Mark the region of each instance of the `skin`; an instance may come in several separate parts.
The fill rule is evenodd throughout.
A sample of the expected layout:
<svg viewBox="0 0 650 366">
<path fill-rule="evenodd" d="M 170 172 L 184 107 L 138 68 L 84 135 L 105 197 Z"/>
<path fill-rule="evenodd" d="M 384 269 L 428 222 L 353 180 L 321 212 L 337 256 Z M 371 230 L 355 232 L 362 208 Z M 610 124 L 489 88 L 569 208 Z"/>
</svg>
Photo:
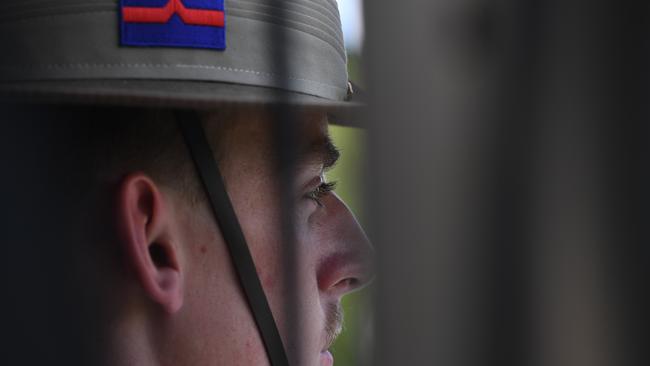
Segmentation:
<svg viewBox="0 0 650 366">
<path fill-rule="evenodd" d="M 116 193 L 115 224 L 116 237 L 127 269 L 119 281 L 122 291 L 115 305 L 116 313 L 111 322 L 108 364 L 113 365 L 268 365 L 264 347 L 235 275 L 226 245 L 205 202 L 193 205 L 181 194 L 157 182 L 142 172 L 129 172 L 120 182 Z M 333 192 L 325 193 L 318 203 L 311 193 L 320 185 L 324 167 L 323 154 L 301 154 L 296 176 L 294 207 L 297 263 L 296 276 L 289 285 L 283 271 L 286 255 L 282 244 L 279 179 L 272 156 L 273 123 L 268 113 L 260 110 L 243 110 L 230 117 L 233 122 L 220 144 L 226 157 L 220 164 L 233 204 L 249 246 L 261 281 L 292 364 L 297 365 L 328 365 L 331 361 L 323 351 L 328 348 L 339 326 L 335 315 L 342 296 L 366 284 L 371 278 L 372 249 L 365 235 L 348 208 Z M 300 139 L 307 147 L 327 137 L 327 123 L 324 113 L 307 112 L 302 115 Z M 289 315 L 284 309 L 291 293 L 297 294 L 296 311 Z M 299 329 L 300 339 L 291 339 L 292 330 Z M 208 121 L 206 130 L 209 135 L 213 129 Z"/>
</svg>

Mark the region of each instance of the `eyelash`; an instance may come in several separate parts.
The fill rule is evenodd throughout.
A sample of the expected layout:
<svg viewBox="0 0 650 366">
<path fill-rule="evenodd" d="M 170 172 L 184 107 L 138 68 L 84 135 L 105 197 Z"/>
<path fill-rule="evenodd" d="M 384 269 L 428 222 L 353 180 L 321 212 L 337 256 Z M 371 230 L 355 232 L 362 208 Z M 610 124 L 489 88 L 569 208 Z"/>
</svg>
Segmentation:
<svg viewBox="0 0 650 366">
<path fill-rule="evenodd" d="M 336 186 L 336 182 L 335 181 L 331 182 L 324 182 L 320 184 L 317 188 L 307 194 L 307 198 L 314 200 L 321 208 L 323 205 L 321 199 L 331 192 L 335 190 Z"/>
</svg>

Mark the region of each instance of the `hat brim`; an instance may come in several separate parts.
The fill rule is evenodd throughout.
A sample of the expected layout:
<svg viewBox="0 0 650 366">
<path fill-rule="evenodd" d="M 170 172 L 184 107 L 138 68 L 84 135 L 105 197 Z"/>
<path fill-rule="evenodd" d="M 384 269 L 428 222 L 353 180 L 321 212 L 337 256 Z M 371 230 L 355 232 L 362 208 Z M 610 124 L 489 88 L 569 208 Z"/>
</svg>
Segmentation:
<svg viewBox="0 0 650 366">
<path fill-rule="evenodd" d="M 11 102 L 45 103 L 117 106 L 133 106 L 157 108 L 176 108 L 206 110 L 235 105 L 288 105 L 302 107 L 319 108 L 328 114 L 332 123 L 346 126 L 361 127 L 361 114 L 364 104 L 353 99 L 349 101 L 335 101 L 319 97 L 272 88 L 238 84 L 192 81 L 164 80 L 95 80 L 68 80 L 5 82 L 0 83 L 0 99 Z"/>
</svg>

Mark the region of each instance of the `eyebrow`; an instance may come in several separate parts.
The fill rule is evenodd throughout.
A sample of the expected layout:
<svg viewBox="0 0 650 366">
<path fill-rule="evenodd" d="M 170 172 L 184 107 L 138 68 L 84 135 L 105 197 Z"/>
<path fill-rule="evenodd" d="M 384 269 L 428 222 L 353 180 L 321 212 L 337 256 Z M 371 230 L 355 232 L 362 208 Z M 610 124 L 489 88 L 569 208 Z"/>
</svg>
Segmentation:
<svg viewBox="0 0 650 366">
<path fill-rule="evenodd" d="M 340 157 L 340 151 L 334 144 L 329 136 L 324 136 L 324 137 L 307 146 L 302 155 L 304 157 L 302 162 L 309 163 L 322 164 L 324 169 L 326 170 L 334 166 Z"/>
</svg>

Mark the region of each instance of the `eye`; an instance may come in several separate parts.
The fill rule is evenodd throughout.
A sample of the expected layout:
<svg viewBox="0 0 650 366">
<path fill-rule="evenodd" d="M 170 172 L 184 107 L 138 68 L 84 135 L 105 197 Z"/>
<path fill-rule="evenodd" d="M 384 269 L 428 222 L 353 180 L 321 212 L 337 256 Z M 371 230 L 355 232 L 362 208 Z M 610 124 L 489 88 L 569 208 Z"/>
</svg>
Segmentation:
<svg viewBox="0 0 650 366">
<path fill-rule="evenodd" d="M 323 205 L 321 199 L 329 193 L 335 190 L 336 186 L 336 182 L 322 182 L 317 188 L 307 193 L 307 198 L 311 199 L 317 203 L 321 208 Z"/>
</svg>

